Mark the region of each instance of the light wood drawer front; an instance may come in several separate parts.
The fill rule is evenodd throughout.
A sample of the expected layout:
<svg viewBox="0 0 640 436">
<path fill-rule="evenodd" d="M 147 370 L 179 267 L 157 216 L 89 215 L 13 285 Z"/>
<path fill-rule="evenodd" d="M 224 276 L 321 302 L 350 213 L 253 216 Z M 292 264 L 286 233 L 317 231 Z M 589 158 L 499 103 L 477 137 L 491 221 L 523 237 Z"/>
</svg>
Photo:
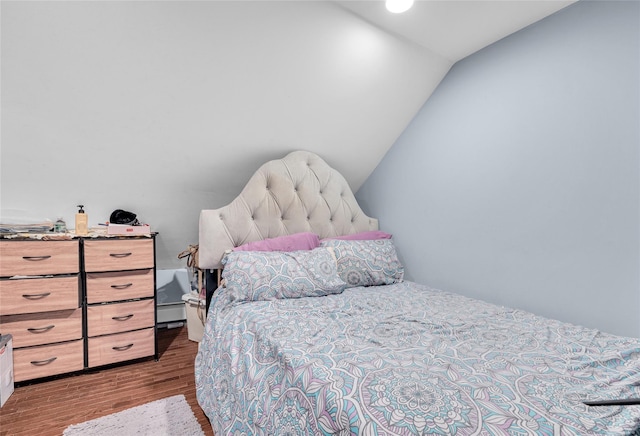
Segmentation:
<svg viewBox="0 0 640 436">
<path fill-rule="evenodd" d="M 152 328 L 130 332 L 92 338 L 88 338 L 88 345 L 89 367 L 92 367 L 155 355 L 155 347 L 154 328 Z"/>
<path fill-rule="evenodd" d="M 0 241 L 0 276 L 5 277 L 17 275 L 38 275 L 79 273 L 79 248 L 78 241 L 43 241 L 35 240 L 33 241 Z"/>
<path fill-rule="evenodd" d="M 117 272 L 93 273 L 88 273 L 86 277 L 87 295 L 87 301 L 89 304 L 113 301 L 118 301 L 137 298 L 153 297 L 155 284 L 153 269 Z"/>
<path fill-rule="evenodd" d="M 75 339 L 82 339 L 82 309 L 80 309 L 22 315 L 13 315 L 0 317 L 0 331 L 12 333 L 13 338 L 13 347 L 16 348 L 74 340 Z"/>
<path fill-rule="evenodd" d="M 85 271 L 90 272 L 128 270 L 136 269 L 153 268 L 154 264 L 154 255 L 153 240 L 149 239 L 121 239 L 117 240 L 85 240 L 84 245 Z"/>
<path fill-rule="evenodd" d="M 154 326 L 155 322 L 154 299 L 145 300 L 122 303 L 108 304 L 87 307 L 87 320 L 88 330 L 87 332 L 89 337 L 122 332 Z"/>
<path fill-rule="evenodd" d="M 14 349 L 14 378 L 16 382 L 75 371 L 84 369 L 84 348 L 82 340 L 65 343 L 28 348 Z"/>
<path fill-rule="evenodd" d="M 0 315 L 21 314 L 79 308 L 79 276 L 64 276 L 56 277 L 32 279 L 22 279 L 0 280 Z"/>
</svg>

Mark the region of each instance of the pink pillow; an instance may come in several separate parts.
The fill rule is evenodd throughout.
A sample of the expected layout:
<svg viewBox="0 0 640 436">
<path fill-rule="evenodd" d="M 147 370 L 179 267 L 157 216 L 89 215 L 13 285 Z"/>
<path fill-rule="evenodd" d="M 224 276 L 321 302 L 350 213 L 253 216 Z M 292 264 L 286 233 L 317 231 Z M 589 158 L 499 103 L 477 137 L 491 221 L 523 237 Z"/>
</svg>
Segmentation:
<svg viewBox="0 0 640 436">
<path fill-rule="evenodd" d="M 258 241 L 250 242 L 234 248 L 234 251 L 288 251 L 311 250 L 320 246 L 320 241 L 317 234 L 309 232 L 303 232 L 290 235 L 266 239 Z"/>
<path fill-rule="evenodd" d="M 366 231 L 358 233 L 347 235 L 325 238 L 322 240 L 366 240 L 387 239 L 391 239 L 392 235 L 382 231 L 376 230 L 374 231 Z"/>
</svg>

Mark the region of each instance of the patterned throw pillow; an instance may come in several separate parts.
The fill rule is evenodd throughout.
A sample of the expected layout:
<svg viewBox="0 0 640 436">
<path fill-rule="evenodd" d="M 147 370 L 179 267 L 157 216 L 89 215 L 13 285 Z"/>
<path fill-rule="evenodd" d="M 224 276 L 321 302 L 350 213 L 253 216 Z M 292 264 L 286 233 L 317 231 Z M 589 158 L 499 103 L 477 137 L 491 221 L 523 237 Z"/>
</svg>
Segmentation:
<svg viewBox="0 0 640 436">
<path fill-rule="evenodd" d="M 317 248 L 312 250 L 285 252 L 261 252 L 241 251 L 229 253 L 222 261 L 224 266 L 222 276 L 225 288 L 232 289 L 235 295 L 235 299 L 245 301 L 262 301 L 279 299 L 326 295 L 340 293 L 346 288 L 346 284 L 338 276 L 335 256 L 331 248 Z"/>
<path fill-rule="evenodd" d="M 386 285 L 404 281 L 404 268 L 398 259 L 395 247 L 391 239 L 378 239 L 376 240 L 322 240 L 321 247 L 334 247 L 338 268 L 338 274 L 349 287 Z"/>
</svg>

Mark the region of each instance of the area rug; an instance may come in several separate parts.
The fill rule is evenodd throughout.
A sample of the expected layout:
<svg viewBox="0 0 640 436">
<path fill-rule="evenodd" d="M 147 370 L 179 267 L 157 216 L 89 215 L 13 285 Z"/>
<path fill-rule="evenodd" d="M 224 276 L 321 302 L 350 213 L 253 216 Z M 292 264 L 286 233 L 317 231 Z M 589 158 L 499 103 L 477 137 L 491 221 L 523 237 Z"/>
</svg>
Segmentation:
<svg viewBox="0 0 640 436">
<path fill-rule="evenodd" d="M 63 432 L 63 436 L 83 436 L 146 435 L 162 436 L 177 435 L 205 435 L 184 395 L 174 396 L 151 402 L 116 413 L 67 427 Z"/>
</svg>

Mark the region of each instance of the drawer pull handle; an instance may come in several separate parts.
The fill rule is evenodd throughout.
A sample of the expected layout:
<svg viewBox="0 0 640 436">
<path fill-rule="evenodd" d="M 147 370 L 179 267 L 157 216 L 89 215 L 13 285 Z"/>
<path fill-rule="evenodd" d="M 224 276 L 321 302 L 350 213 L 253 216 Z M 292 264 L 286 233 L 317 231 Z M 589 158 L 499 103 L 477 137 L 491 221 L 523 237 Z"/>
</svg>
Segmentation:
<svg viewBox="0 0 640 436">
<path fill-rule="evenodd" d="M 126 283 L 128 284 L 115 285 L 111 285 L 111 288 L 116 289 L 125 289 L 132 286 L 134 284 L 132 283 Z"/>
<path fill-rule="evenodd" d="M 112 347 L 113 350 L 118 351 L 125 351 L 133 347 L 134 344 L 132 343 L 129 344 L 124 346 L 116 346 Z"/>
<path fill-rule="evenodd" d="M 38 366 L 43 366 L 51 363 L 57 359 L 57 357 L 51 357 L 51 358 L 44 360 L 37 361 L 33 361 L 29 362 L 33 365 Z"/>
<path fill-rule="evenodd" d="M 122 258 L 127 257 L 133 254 L 131 253 L 133 252 L 127 252 L 125 253 L 110 253 L 110 256 L 118 258 Z"/>
<path fill-rule="evenodd" d="M 129 315 L 120 316 L 116 316 L 112 317 L 113 320 L 120 321 L 125 321 L 133 317 L 135 315 L 133 314 L 127 314 Z"/>
<path fill-rule="evenodd" d="M 49 325 L 49 326 L 38 328 L 27 328 L 27 332 L 28 331 L 31 333 L 43 333 L 48 331 L 54 328 L 56 326 L 54 325 Z"/>
<path fill-rule="evenodd" d="M 36 261 L 45 260 L 51 258 L 51 256 L 49 255 L 45 255 L 43 256 L 23 256 L 23 259 L 30 261 Z"/>
<path fill-rule="evenodd" d="M 36 300 L 44 298 L 50 295 L 52 293 L 50 292 L 44 292 L 46 293 L 36 294 L 22 294 L 22 297 L 28 299 L 32 300 Z"/>
</svg>

